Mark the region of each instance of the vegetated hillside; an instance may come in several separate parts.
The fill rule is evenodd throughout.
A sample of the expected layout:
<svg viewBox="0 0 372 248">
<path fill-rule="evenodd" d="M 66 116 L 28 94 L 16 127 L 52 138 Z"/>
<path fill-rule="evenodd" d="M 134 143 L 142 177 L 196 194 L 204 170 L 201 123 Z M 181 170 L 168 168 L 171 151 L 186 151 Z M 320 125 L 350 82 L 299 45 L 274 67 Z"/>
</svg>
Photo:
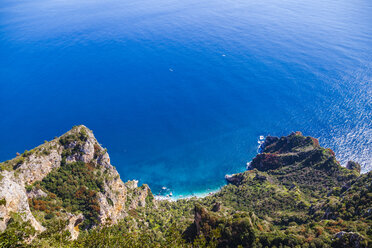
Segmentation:
<svg viewBox="0 0 372 248">
<path fill-rule="evenodd" d="M 216 194 L 202 198 L 182 199 L 174 202 L 155 200 L 147 186 L 137 187 L 136 182 L 123 183 L 116 171 L 110 164 L 107 153 L 96 141 L 91 131 L 81 125 L 66 134 L 10 161 L 1 164 L 0 212 L 5 232 L 0 233 L 0 247 L 18 247 L 22 246 L 37 247 L 372 247 L 371 217 L 372 211 L 371 172 L 360 176 L 360 165 L 350 161 L 346 168 L 340 166 L 331 150 L 320 147 L 317 140 L 297 132 L 285 137 L 267 137 L 262 152 L 253 159 L 247 171 L 226 177 L 229 183 Z M 9 191 L 14 191 L 19 198 L 9 196 Z M 17 185 L 15 190 L 11 185 Z"/>
<path fill-rule="evenodd" d="M 114 224 L 128 215 L 129 211 L 140 206 L 145 206 L 147 202 L 153 201 L 153 196 L 148 186 L 137 187 L 137 181 L 131 181 L 124 184 L 115 168 L 110 164 L 110 160 L 106 150 L 101 147 L 94 137 L 92 131 L 83 126 L 77 126 L 65 134 L 30 151 L 26 151 L 14 159 L 0 164 L 1 173 L 0 180 L 0 231 L 6 230 L 1 235 L 0 247 L 10 245 L 14 237 L 26 238 L 27 234 L 23 234 L 13 220 L 23 220 L 30 224 L 32 233 L 39 234 L 42 238 L 57 235 L 59 239 L 76 239 L 81 230 L 86 230 L 99 226 Z"/>
</svg>

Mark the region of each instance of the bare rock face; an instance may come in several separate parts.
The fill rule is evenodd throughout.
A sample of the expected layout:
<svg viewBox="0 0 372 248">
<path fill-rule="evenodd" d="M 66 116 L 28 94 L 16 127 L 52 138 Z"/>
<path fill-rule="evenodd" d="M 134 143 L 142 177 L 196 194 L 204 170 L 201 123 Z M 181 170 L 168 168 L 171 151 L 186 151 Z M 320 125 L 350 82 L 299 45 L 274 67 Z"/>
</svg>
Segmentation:
<svg viewBox="0 0 372 248">
<path fill-rule="evenodd" d="M 225 178 L 227 182 L 235 185 L 240 185 L 243 179 L 244 179 L 243 175 L 239 174 L 235 174 L 231 175 L 225 175 Z"/>
<path fill-rule="evenodd" d="M 141 187 L 135 188 L 132 192 L 128 194 L 128 198 L 129 196 L 131 200 L 131 203 L 129 207 L 129 209 L 134 209 L 138 207 L 145 207 L 146 205 L 146 199 L 148 199 L 150 201 L 154 201 L 154 197 L 153 197 L 150 189 L 148 185 L 142 185 Z"/>
<path fill-rule="evenodd" d="M 40 152 L 35 152 L 30 155 L 26 158 L 24 163 L 17 169 L 20 173 L 20 177 L 25 184 L 29 185 L 37 181 L 41 181 L 45 176 L 51 172 L 53 168 L 59 167 L 61 160 L 62 147 L 58 143 L 55 139 L 49 143 L 39 146 Z"/>
<path fill-rule="evenodd" d="M 108 173 L 110 179 L 105 181 L 104 184 L 105 193 L 99 193 L 98 197 L 99 201 L 100 209 L 100 220 L 102 224 L 115 224 L 119 220 L 123 218 L 127 215 L 125 205 L 127 198 L 127 189 L 122 181 L 119 176 L 118 172 L 112 167 Z"/>
<path fill-rule="evenodd" d="M 104 175 L 103 186 L 104 190 L 96 194 L 99 207 L 99 224 L 115 224 L 121 219 L 128 215 L 129 210 L 140 206 L 144 207 L 148 201 L 154 201 L 151 191 L 147 185 L 138 187 L 138 181 L 130 181 L 124 184 L 115 168 L 111 165 L 109 156 L 106 149 L 102 148 L 95 138 L 92 131 L 82 125 L 74 128 L 60 137 L 45 143 L 34 149 L 16 157 L 15 159 L 2 163 L 0 169 L 0 201 L 5 198 L 6 204 L 0 205 L 0 230 L 4 230 L 12 212 L 16 213 L 20 213 L 24 216 L 23 220 L 29 220 L 34 228 L 39 231 L 45 230 L 40 223 L 36 221 L 30 210 L 28 198 L 34 198 L 38 199 L 47 196 L 48 194 L 39 189 L 32 188 L 29 192 L 26 192 L 25 187 L 41 181 L 51 172 L 57 170 L 64 163 L 82 162 L 88 166 L 98 175 Z M 69 223 L 66 229 L 70 231 L 72 240 L 78 237 L 79 231 L 78 225 L 85 219 L 84 214 L 76 215 L 70 214 Z M 1 168 L 7 168 L 3 171 Z"/>
<path fill-rule="evenodd" d="M 65 149 L 66 148 L 74 149 L 79 152 L 76 152 L 68 156 L 67 157 L 66 161 L 68 162 L 72 162 L 81 161 L 85 163 L 88 163 L 93 160 L 95 152 L 95 145 L 98 145 L 99 149 L 102 150 L 104 149 L 99 145 L 92 132 L 92 131 L 88 130 L 85 126 L 79 126 L 74 128 L 70 134 L 68 131 L 68 133 L 64 135 L 75 135 L 76 137 L 84 139 L 82 143 L 75 140 L 65 145 Z M 84 136 L 85 137 L 78 137 L 78 136 L 82 134 L 83 132 Z"/>
<path fill-rule="evenodd" d="M 79 233 L 79 224 L 83 222 L 84 218 L 85 217 L 81 214 L 77 215 L 72 215 L 69 220 L 69 222 L 66 228 L 70 233 L 71 235 L 71 239 L 74 240 L 78 237 Z"/>
<path fill-rule="evenodd" d="M 4 231 L 6 229 L 6 225 L 10 218 L 12 213 L 18 213 L 22 216 L 25 221 L 29 221 L 36 230 L 41 231 L 46 230 L 36 220 L 32 214 L 30 210 L 27 198 L 26 190 L 25 190 L 23 182 L 16 178 L 14 172 L 4 171 L 0 174 L 2 175 L 2 179 L 0 182 L 0 199 L 5 203 L 0 206 L 0 231 Z"/>
<path fill-rule="evenodd" d="M 38 198 L 45 197 L 48 195 L 45 192 L 40 189 L 37 189 L 35 188 L 31 190 L 32 191 L 27 192 L 27 197 L 30 198 Z"/>
<path fill-rule="evenodd" d="M 133 190 L 137 188 L 138 186 L 138 181 L 136 180 L 131 180 L 133 181 L 129 181 L 125 183 L 126 187 L 130 190 Z"/>
</svg>

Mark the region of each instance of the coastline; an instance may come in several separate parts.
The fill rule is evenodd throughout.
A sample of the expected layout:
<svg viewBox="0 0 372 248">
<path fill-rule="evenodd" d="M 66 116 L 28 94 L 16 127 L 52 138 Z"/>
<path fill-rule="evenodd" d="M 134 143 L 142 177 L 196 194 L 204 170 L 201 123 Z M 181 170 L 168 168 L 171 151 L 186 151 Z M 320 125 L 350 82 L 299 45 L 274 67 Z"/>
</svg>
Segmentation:
<svg viewBox="0 0 372 248">
<path fill-rule="evenodd" d="M 174 202 L 180 200 L 185 200 L 194 199 L 192 198 L 198 199 L 206 197 L 217 193 L 221 190 L 221 188 L 225 186 L 226 184 L 216 189 L 207 191 L 199 192 L 189 195 L 185 195 L 167 196 L 158 196 L 160 195 L 154 196 L 155 200 L 160 201 L 167 201 Z"/>
</svg>

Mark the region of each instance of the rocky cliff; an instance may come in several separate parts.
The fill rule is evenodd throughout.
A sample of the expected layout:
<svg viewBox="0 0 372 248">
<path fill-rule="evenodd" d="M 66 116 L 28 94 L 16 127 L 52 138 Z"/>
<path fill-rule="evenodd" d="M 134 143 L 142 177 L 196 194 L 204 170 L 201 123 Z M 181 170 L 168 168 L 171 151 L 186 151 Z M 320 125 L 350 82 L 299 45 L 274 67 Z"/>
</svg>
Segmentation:
<svg viewBox="0 0 372 248">
<path fill-rule="evenodd" d="M 125 217 L 131 209 L 146 205 L 146 197 L 152 201 L 152 194 L 148 186 L 138 187 L 136 181 L 125 183 L 121 180 L 117 171 L 110 163 L 110 159 L 106 149 L 102 148 L 95 138 L 91 130 L 81 125 L 74 128 L 60 137 L 41 145 L 30 151 L 26 151 L 15 158 L 0 164 L 0 231 L 4 230 L 13 214 L 20 214 L 25 221 L 29 221 L 37 231 L 43 231 L 48 223 L 48 219 L 55 216 L 67 222 L 66 227 L 69 231 L 72 238 L 76 238 L 79 230 L 77 227 L 85 223 L 84 228 L 91 228 L 97 225 L 114 224 Z"/>
</svg>

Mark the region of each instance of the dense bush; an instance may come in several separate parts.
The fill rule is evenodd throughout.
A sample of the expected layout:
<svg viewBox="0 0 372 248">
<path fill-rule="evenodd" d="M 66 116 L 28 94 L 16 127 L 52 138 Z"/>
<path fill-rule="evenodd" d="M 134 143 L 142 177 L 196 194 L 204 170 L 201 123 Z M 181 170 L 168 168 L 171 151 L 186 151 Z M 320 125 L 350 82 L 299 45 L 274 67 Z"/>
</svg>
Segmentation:
<svg viewBox="0 0 372 248">
<path fill-rule="evenodd" d="M 30 224 L 29 222 L 24 222 L 21 217 L 21 216 L 17 214 L 13 214 L 11 218 L 8 222 L 8 224 L 7 228 L 4 232 L 0 233 L 0 247 L 3 248 L 12 248 L 25 247 L 26 245 L 24 242 L 25 239 L 35 234 L 35 230 L 34 229 Z"/>
<path fill-rule="evenodd" d="M 103 192 L 103 178 L 98 176 L 94 173 L 95 169 L 94 165 L 78 161 L 80 162 L 69 163 L 63 162 L 58 169 L 50 173 L 41 181 L 40 186 L 47 191 L 52 193 L 62 200 L 62 207 L 71 212 L 82 212 L 86 218 L 81 227 L 84 228 L 88 228 L 97 224 L 98 224 L 98 218 L 100 209 L 97 199 L 97 192 Z M 43 206 L 47 204 L 38 200 L 32 200 L 34 207 L 37 202 L 38 209 L 35 210 L 48 210 L 48 208 Z"/>
</svg>

